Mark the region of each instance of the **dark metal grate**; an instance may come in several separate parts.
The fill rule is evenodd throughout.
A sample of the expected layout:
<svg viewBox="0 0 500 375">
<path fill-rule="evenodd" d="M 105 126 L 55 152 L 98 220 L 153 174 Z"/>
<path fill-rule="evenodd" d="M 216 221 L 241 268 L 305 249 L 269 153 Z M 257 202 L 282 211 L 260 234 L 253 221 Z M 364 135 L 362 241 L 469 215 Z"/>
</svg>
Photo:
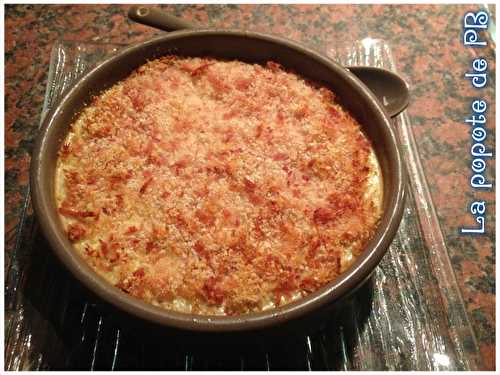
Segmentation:
<svg viewBox="0 0 500 375">
<path fill-rule="evenodd" d="M 428 191 L 407 115 L 403 114 L 395 121 L 405 152 L 406 164 L 410 178 L 406 207 L 399 231 L 387 254 L 367 285 L 359 290 L 342 312 L 334 316 L 325 328 L 313 335 L 288 337 L 272 347 L 264 347 L 263 340 L 224 347 L 224 342 L 191 349 L 178 344 L 176 336 L 153 337 L 147 334 L 118 327 L 112 316 L 103 316 L 82 289 L 57 262 L 39 231 L 32 213 L 29 190 L 16 235 L 16 247 L 9 260 L 10 267 L 6 270 L 5 321 L 5 368 L 11 370 L 60 369 L 96 369 L 109 370 L 154 369 L 204 370 L 209 369 L 282 370 L 290 369 L 315 370 L 441 370 L 474 369 L 480 366 L 477 344 L 467 319 Z M 45 112 L 69 85 L 98 60 L 121 47 L 116 45 L 72 42 L 59 42 L 53 48 L 44 110 Z M 395 69 L 389 47 L 384 41 L 368 39 L 343 44 L 334 43 L 335 48 L 325 52 L 346 65 L 372 65 Z"/>
</svg>

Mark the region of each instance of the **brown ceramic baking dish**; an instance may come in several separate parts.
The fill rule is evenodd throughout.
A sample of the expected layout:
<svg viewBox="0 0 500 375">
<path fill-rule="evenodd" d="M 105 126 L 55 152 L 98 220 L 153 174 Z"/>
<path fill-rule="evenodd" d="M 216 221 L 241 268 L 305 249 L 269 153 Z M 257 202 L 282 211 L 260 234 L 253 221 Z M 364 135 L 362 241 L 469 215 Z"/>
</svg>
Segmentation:
<svg viewBox="0 0 500 375">
<path fill-rule="evenodd" d="M 177 31 L 129 47 L 102 62 L 69 89 L 58 104 L 46 115 L 34 148 L 31 167 L 31 185 L 34 208 L 42 230 L 56 255 L 70 272 L 93 293 L 119 310 L 149 323 L 177 329 L 204 332 L 224 332 L 247 331 L 268 328 L 326 311 L 332 306 L 362 285 L 369 277 L 387 250 L 398 228 L 402 214 L 404 197 L 404 173 L 400 149 L 389 117 L 373 94 L 350 72 L 319 53 L 297 43 L 278 37 L 260 33 L 237 30 L 203 29 Z M 143 302 L 126 294 L 99 277 L 75 252 L 63 229 L 56 207 L 54 192 L 54 176 L 58 151 L 71 123 L 92 97 L 128 76 L 133 70 L 147 61 L 167 54 L 175 54 L 183 56 L 208 56 L 254 63 L 260 63 L 273 60 L 307 78 L 323 83 L 332 89 L 340 99 L 341 104 L 358 120 L 374 148 L 381 167 L 384 189 L 383 214 L 375 234 L 352 266 L 338 278 L 314 293 L 292 303 L 268 311 L 237 316 L 206 316 L 173 312 Z"/>
</svg>

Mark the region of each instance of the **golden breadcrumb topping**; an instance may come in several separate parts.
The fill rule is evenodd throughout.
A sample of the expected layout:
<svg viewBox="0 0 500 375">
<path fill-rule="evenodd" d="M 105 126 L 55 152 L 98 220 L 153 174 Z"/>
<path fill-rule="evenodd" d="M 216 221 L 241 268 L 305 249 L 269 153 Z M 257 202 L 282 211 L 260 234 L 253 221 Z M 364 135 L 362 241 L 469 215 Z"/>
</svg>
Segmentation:
<svg viewBox="0 0 500 375">
<path fill-rule="evenodd" d="M 270 61 L 266 66 L 205 58 L 185 58 L 167 56 L 144 64 L 127 78 L 101 94 L 78 116 L 60 150 L 56 176 L 56 197 L 63 224 L 75 249 L 96 272 L 123 291 L 152 304 L 179 311 L 203 314 L 240 314 L 272 308 L 313 292 L 333 280 L 350 265 L 373 234 L 381 214 L 382 193 L 380 172 L 373 150 L 354 119 L 336 103 L 332 91 L 310 82 Z"/>
</svg>

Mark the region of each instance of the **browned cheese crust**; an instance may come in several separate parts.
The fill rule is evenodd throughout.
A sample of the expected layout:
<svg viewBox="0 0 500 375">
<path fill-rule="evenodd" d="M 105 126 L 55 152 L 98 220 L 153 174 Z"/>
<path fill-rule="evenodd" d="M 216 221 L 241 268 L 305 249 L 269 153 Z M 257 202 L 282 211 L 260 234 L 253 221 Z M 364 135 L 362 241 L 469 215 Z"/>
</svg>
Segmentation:
<svg viewBox="0 0 500 375">
<path fill-rule="evenodd" d="M 373 234 L 381 213 L 382 193 L 379 168 L 371 146 L 350 114 L 339 106 L 332 91 L 312 83 L 270 61 L 266 66 L 205 58 L 184 58 L 169 56 L 148 63 L 95 99 L 76 120 L 59 153 L 55 192 L 61 218 L 75 249 L 96 272 L 125 292 L 145 301 L 168 309 L 203 314 L 239 314 L 272 308 L 313 292 L 333 280 L 350 265 Z"/>
</svg>

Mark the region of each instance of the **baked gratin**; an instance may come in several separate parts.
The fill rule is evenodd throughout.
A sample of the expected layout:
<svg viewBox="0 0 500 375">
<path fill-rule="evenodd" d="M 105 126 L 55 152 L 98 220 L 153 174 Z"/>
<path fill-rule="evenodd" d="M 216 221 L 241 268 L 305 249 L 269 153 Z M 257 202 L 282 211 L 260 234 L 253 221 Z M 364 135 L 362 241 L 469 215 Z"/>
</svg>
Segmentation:
<svg viewBox="0 0 500 375">
<path fill-rule="evenodd" d="M 59 152 L 56 174 L 56 199 L 62 223 L 74 248 L 97 273 L 124 292 L 157 306 L 176 311 L 209 315 L 234 315 L 265 310 L 282 305 L 315 291 L 336 278 L 356 259 L 375 230 L 382 211 L 382 187 L 381 174 L 373 149 L 354 118 L 336 102 L 334 93 L 326 88 L 306 80 L 273 62 L 261 65 L 207 58 L 186 58 L 167 56 L 144 64 L 125 79 L 93 99 L 74 122 Z"/>
</svg>

